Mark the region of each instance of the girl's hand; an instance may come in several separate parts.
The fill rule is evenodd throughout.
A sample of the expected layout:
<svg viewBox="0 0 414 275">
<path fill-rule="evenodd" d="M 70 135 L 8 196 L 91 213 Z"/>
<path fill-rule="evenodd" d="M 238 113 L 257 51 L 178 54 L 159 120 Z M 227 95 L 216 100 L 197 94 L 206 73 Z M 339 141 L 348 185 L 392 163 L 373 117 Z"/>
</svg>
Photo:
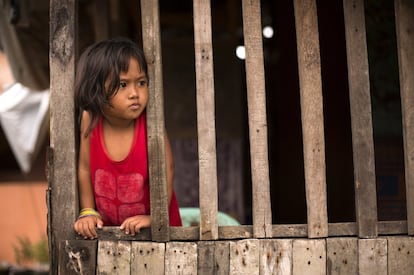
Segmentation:
<svg viewBox="0 0 414 275">
<path fill-rule="evenodd" d="M 150 215 L 138 215 L 136 216 L 130 217 L 124 220 L 120 227 L 121 230 L 125 230 L 125 234 L 130 234 L 134 237 L 135 233 L 139 233 L 141 228 L 150 227 L 151 223 L 151 220 Z"/>
<path fill-rule="evenodd" d="M 74 227 L 75 232 L 86 239 L 94 239 L 98 237 L 97 233 L 96 228 L 101 229 L 102 229 L 103 225 L 103 221 L 97 216 L 86 216 L 81 218 L 80 218 L 75 222 Z"/>
</svg>

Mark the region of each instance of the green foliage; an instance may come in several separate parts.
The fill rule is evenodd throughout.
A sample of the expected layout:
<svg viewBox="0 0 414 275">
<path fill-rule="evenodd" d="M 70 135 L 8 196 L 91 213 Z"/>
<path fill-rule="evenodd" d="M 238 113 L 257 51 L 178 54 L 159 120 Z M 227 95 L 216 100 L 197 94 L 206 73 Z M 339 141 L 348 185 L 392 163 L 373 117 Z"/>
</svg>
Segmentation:
<svg viewBox="0 0 414 275">
<path fill-rule="evenodd" d="M 26 237 L 18 237 L 18 245 L 13 247 L 14 249 L 16 262 L 19 264 L 26 263 L 39 263 L 43 264 L 49 262 L 49 258 L 48 243 L 46 238 L 42 238 L 37 242 L 32 244 L 30 240 Z"/>
</svg>

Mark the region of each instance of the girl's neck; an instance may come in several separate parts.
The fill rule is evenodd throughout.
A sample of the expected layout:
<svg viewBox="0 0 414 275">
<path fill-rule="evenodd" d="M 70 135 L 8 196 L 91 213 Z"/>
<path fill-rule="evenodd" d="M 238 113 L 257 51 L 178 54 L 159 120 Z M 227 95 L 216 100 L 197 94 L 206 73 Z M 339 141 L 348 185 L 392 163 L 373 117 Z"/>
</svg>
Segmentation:
<svg viewBox="0 0 414 275">
<path fill-rule="evenodd" d="M 106 126 L 116 129 L 122 130 L 123 129 L 133 128 L 135 123 L 135 120 L 125 120 L 112 117 L 105 116 L 103 117 L 104 121 L 103 121 Z"/>
</svg>

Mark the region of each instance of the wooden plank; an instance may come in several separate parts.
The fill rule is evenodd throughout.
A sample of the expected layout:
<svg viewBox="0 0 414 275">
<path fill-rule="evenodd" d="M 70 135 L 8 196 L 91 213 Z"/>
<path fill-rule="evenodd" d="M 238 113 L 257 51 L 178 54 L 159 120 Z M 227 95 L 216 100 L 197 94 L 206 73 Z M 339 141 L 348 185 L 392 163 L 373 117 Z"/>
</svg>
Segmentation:
<svg viewBox="0 0 414 275">
<path fill-rule="evenodd" d="M 351 126 L 352 134 L 355 189 L 356 219 L 358 226 L 358 236 L 366 238 L 377 237 L 377 205 L 376 194 L 375 165 L 372 121 L 368 62 L 364 8 L 364 0 L 343 0 L 348 67 L 348 75 L 350 99 Z"/>
<path fill-rule="evenodd" d="M 125 234 L 116 227 L 107 226 L 98 231 L 99 239 L 102 240 L 115 240 L 132 241 L 134 240 L 147 241 L 151 240 L 151 234 L 150 229 L 142 229 L 140 234 L 134 236 Z M 307 237 L 307 224 L 278 224 L 272 226 L 273 233 L 273 237 L 278 238 L 300 238 Z M 219 226 L 218 230 L 219 234 L 219 239 L 225 239 L 229 240 L 234 239 L 244 239 L 253 237 L 253 227 L 250 225 L 241 225 L 237 226 Z M 379 235 L 396 235 L 407 234 L 407 221 L 380 221 L 378 224 L 378 231 Z M 358 236 L 357 224 L 354 221 L 349 223 L 328 223 L 329 235 L 331 237 L 350 236 Z M 194 226 L 192 227 L 170 227 L 170 239 L 175 241 L 186 240 L 199 240 L 199 228 Z"/>
<path fill-rule="evenodd" d="M 58 263 L 58 248 L 61 241 L 74 238 L 73 224 L 78 212 L 78 206 L 76 178 L 75 131 L 73 90 L 75 75 L 75 51 L 77 43 L 76 36 L 77 1 L 65 0 L 50 0 L 50 50 L 49 54 L 50 60 L 50 147 L 53 154 L 53 163 L 49 163 L 49 169 L 50 212 L 51 230 L 50 234 L 51 252 L 51 272 L 56 274 Z"/>
<path fill-rule="evenodd" d="M 226 241 L 216 241 L 214 260 L 215 262 L 215 271 L 217 275 L 225 275 L 229 274 L 230 270 L 230 242 Z"/>
<path fill-rule="evenodd" d="M 304 161 L 307 209 L 308 233 L 310 238 L 321 237 L 326 237 L 328 234 L 328 229 L 326 183 L 325 150 L 324 129 L 322 90 L 321 75 L 321 68 L 317 17 L 316 0 L 295 0 L 294 5 L 296 29 L 298 59 L 300 90 L 302 122 Z"/>
<path fill-rule="evenodd" d="M 229 274 L 230 256 L 230 243 L 227 241 L 200 241 L 197 246 L 198 248 L 198 274 L 220 274 L 225 275 Z"/>
<path fill-rule="evenodd" d="M 166 245 L 165 268 L 165 274 L 175 275 L 182 274 L 197 274 L 197 245 L 192 242 L 168 242 Z"/>
<path fill-rule="evenodd" d="M 410 237 L 388 237 L 388 274 L 410 275 L 414 274 L 414 238 Z"/>
<path fill-rule="evenodd" d="M 326 274 L 326 241 L 323 239 L 298 239 L 293 241 L 293 275 L 305 274 L 310 275 L 314 274 L 317 275 L 321 275 Z"/>
<path fill-rule="evenodd" d="M 407 213 L 408 233 L 414 236 L 414 76 L 414 30 L 413 32 L 414 25 L 414 2 L 409 0 L 395 0 L 396 26 L 396 30 L 398 50 L 400 89 L 401 98 L 404 147 L 405 173 L 406 194 L 407 206 Z"/>
<path fill-rule="evenodd" d="M 244 274 L 249 275 L 259 274 L 259 252 L 260 252 L 258 239 L 247 239 L 243 240 L 237 241 L 230 243 L 230 269 L 229 274 L 240 275 Z"/>
<path fill-rule="evenodd" d="M 110 274 L 130 274 L 131 266 L 130 268 L 131 258 L 131 242 L 119 241 L 99 241 L 98 243 L 97 270 L 97 274 L 105 275 Z"/>
<path fill-rule="evenodd" d="M 143 46 L 146 59 L 148 63 L 148 71 L 150 82 L 148 95 L 147 118 L 147 135 L 150 189 L 151 210 L 152 222 L 151 228 L 153 241 L 169 241 L 169 227 L 168 200 L 166 176 L 164 131 L 165 133 L 163 88 L 161 43 L 158 1 L 150 0 L 142 0 L 141 3 Z"/>
<path fill-rule="evenodd" d="M 293 243 L 291 239 L 264 239 L 260 241 L 260 274 L 284 275 L 288 275 L 292 274 L 292 245 Z"/>
<path fill-rule="evenodd" d="M 73 240 L 65 240 L 60 243 L 59 252 L 59 273 L 56 274 L 68 275 L 75 274 L 92 275 L 96 275 L 95 267 L 96 269 L 96 259 L 97 241 Z"/>
<path fill-rule="evenodd" d="M 327 274 L 333 275 L 337 275 L 358 274 L 358 240 L 355 238 L 327 238 Z"/>
<path fill-rule="evenodd" d="M 197 254 L 198 258 L 197 260 L 198 264 L 197 274 L 202 275 L 212 274 L 216 274 L 215 269 L 215 243 L 211 241 L 200 241 L 202 242 L 198 242 L 197 246 L 198 250 Z"/>
<path fill-rule="evenodd" d="M 308 226 L 305 224 L 277 224 L 279 225 L 274 225 L 272 226 L 273 230 L 273 237 L 307 237 L 308 233 Z"/>
<path fill-rule="evenodd" d="M 366 274 L 387 275 L 387 239 L 359 239 L 358 244 L 359 249 L 358 252 L 358 257 L 359 267 L 358 274 Z"/>
<path fill-rule="evenodd" d="M 218 208 L 217 175 L 216 142 L 215 119 L 214 80 L 213 65 L 213 56 L 211 26 L 211 9 L 209 0 L 201 0 L 199 1 L 194 1 L 194 35 L 195 57 L 196 80 L 197 96 L 197 117 L 198 139 L 199 171 L 200 225 L 200 240 L 213 240 L 218 238 L 218 227 L 217 216 Z"/>
<path fill-rule="evenodd" d="M 249 119 L 250 154 L 251 162 L 253 205 L 253 236 L 258 238 L 267 237 L 272 237 L 272 217 L 270 197 L 270 186 L 268 156 L 267 127 L 265 85 L 261 21 L 261 15 L 260 0 L 242 0 L 244 40 L 246 55 L 246 74 L 247 96 Z"/>
<path fill-rule="evenodd" d="M 145 242 L 140 242 L 136 241 L 131 243 L 131 274 L 154 275 L 161 275 L 165 274 L 164 264 L 165 252 L 165 243 Z"/>
</svg>

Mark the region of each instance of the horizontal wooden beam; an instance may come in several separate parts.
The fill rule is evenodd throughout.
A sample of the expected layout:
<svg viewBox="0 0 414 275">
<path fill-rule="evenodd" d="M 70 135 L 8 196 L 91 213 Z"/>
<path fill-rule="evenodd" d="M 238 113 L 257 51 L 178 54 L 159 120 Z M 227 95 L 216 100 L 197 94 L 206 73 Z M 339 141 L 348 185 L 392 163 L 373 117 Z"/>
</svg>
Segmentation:
<svg viewBox="0 0 414 275">
<path fill-rule="evenodd" d="M 99 234 L 99 240 L 112 240 L 147 241 L 151 240 L 151 231 L 146 228 L 141 230 L 141 233 L 134 236 L 126 235 L 116 227 L 104 227 L 104 229 L 98 232 Z M 273 238 L 306 238 L 308 233 L 308 229 L 306 224 L 274 224 L 272 227 L 272 232 Z M 247 238 L 253 238 L 253 225 L 242 225 L 238 226 L 218 226 L 218 235 L 220 240 L 242 239 Z M 345 222 L 343 223 L 328 223 L 328 237 L 353 237 L 358 236 L 358 227 L 356 222 Z M 170 240 L 175 241 L 190 241 L 199 240 L 199 226 L 193 226 L 191 227 L 170 227 Z M 377 225 L 379 235 L 402 235 L 407 234 L 407 221 L 380 221 Z"/>
</svg>

